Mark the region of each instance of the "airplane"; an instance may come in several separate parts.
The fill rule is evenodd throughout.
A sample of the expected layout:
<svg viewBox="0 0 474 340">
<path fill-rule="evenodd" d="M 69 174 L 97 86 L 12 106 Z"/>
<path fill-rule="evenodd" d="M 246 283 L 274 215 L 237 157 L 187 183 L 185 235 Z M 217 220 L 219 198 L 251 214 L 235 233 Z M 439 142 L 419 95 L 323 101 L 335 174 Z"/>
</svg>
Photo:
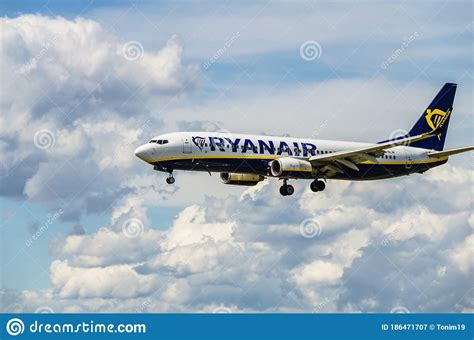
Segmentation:
<svg viewBox="0 0 474 340">
<path fill-rule="evenodd" d="M 252 186 L 270 177 L 278 178 L 284 182 L 279 191 L 282 196 L 291 196 L 294 192 L 294 187 L 287 182 L 294 179 L 311 179 L 310 189 L 314 192 L 324 191 L 328 179 L 358 181 L 384 179 L 424 172 L 432 168 L 446 163 L 451 155 L 474 150 L 474 146 L 443 150 L 454 101 L 457 84 L 446 83 L 409 132 L 401 136 L 376 143 L 365 143 L 271 136 L 207 132 L 181 132 L 169 133 L 157 136 L 135 150 L 135 155 L 153 166 L 154 170 L 168 173 L 167 184 L 174 184 L 173 170 L 201 171 L 211 173 L 218 172 L 224 184 Z"/>
</svg>

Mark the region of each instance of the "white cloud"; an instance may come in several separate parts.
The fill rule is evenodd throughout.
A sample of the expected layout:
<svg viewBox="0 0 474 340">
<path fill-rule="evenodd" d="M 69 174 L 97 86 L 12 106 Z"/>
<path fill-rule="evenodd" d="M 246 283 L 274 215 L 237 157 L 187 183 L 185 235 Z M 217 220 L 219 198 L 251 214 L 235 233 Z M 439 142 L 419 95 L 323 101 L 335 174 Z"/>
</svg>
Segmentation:
<svg viewBox="0 0 474 340">
<path fill-rule="evenodd" d="M 168 236 L 164 244 L 167 250 L 178 246 L 182 246 L 195 243 L 205 243 L 209 240 L 214 241 L 230 241 L 232 230 L 232 223 L 210 223 L 206 222 L 205 210 L 201 207 L 197 206 L 192 206 L 183 210 L 178 216 L 168 234 Z"/>
<path fill-rule="evenodd" d="M 472 234 L 464 239 L 462 243 L 457 246 L 449 251 L 448 252 L 449 256 L 453 262 L 461 271 L 465 273 L 469 273 L 473 265 L 474 251 L 474 235 Z"/>
<path fill-rule="evenodd" d="M 60 297 L 65 298 L 90 298 L 94 297 L 131 298 L 150 293 L 153 287 L 154 277 L 150 275 L 139 275 L 133 270 L 132 266 L 126 265 L 120 265 L 105 267 L 80 268 L 70 266 L 68 261 L 61 261 L 57 260 L 52 262 L 51 267 L 51 281 L 57 290 Z"/>
<path fill-rule="evenodd" d="M 372 197 L 361 198 L 360 194 L 367 183 L 354 183 L 349 186 L 337 181 L 329 181 L 327 191 L 316 194 L 300 187 L 289 206 L 291 213 L 282 212 L 277 182 L 270 182 L 257 190 L 252 188 L 240 195 L 230 195 L 224 200 L 208 198 L 205 204 L 190 206 L 177 215 L 170 230 L 160 231 L 148 228 L 136 239 L 127 239 L 122 233 L 105 228 L 89 235 L 72 235 L 56 245 L 55 257 L 68 259 L 54 261 L 51 267 L 53 292 L 36 295 L 35 300 L 64 312 L 73 308 L 82 311 L 209 311 L 212 306 L 232 306 L 233 311 L 314 311 L 319 312 L 352 311 L 389 312 L 394 306 L 403 305 L 413 311 L 422 312 L 468 310 L 470 301 L 463 297 L 470 288 L 466 280 L 472 270 L 470 253 L 472 246 L 469 205 L 458 206 L 456 213 L 435 215 L 431 210 L 437 206 L 430 200 L 416 201 L 406 210 L 404 201 L 395 198 L 404 194 L 403 190 L 389 194 L 396 196 L 390 203 L 398 206 L 386 211 L 371 203 Z M 399 186 L 412 188 L 415 182 L 419 191 L 433 190 L 437 197 L 449 200 L 451 190 L 433 175 L 394 179 Z M 321 234 L 308 240 L 299 233 L 300 219 L 309 212 L 323 222 Z M 9 299 L 20 305 L 33 293 L 25 292 Z M 397 186 L 389 182 L 377 182 L 377 191 L 386 191 Z M 456 194 L 469 198 L 469 187 L 463 186 Z M 446 176 L 459 173 L 459 169 L 447 166 Z M 349 223 L 363 217 L 363 223 Z M 334 195 L 331 188 L 342 194 Z M 320 208 L 316 202 L 324 202 Z"/>
<path fill-rule="evenodd" d="M 104 211 L 125 195 L 135 190 L 132 169 L 137 169 L 140 165 L 133 153 L 134 148 L 149 138 L 162 123 L 160 115 L 155 112 L 151 114 L 147 105 L 152 97 L 154 101 L 161 100 L 165 103 L 192 90 L 197 74 L 197 66 L 182 64 L 182 47 L 177 37 L 171 37 L 162 49 L 154 50 L 144 49 L 137 60 L 128 60 L 124 54 L 124 47 L 126 42 L 104 30 L 96 21 L 82 18 L 71 20 L 59 17 L 53 18 L 37 15 L 23 15 L 15 18 L 0 18 L 2 27 L 0 34 L 1 50 L 0 67 L 9 80 L 3 90 L 1 101 L 0 133 L 10 146 L 0 155 L 0 162 L 8 165 L 8 176 L 1 176 L 2 191 L 11 196 L 26 197 L 31 200 L 52 205 L 66 204 L 64 218 L 77 219 L 84 213 Z M 50 147 L 43 149 L 35 147 L 35 133 L 47 129 L 51 141 Z"/>
<path fill-rule="evenodd" d="M 317 260 L 305 265 L 301 268 L 297 268 L 293 273 L 295 281 L 300 285 L 323 284 L 333 284 L 338 282 L 342 276 L 343 272 L 343 269 L 340 265 L 320 260 Z"/>
</svg>

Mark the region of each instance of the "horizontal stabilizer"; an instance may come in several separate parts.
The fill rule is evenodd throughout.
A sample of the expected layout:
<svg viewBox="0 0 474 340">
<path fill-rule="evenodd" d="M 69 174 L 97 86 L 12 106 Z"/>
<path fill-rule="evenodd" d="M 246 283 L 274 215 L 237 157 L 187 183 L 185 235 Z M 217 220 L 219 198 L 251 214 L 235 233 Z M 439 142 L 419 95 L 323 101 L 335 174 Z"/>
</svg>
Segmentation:
<svg viewBox="0 0 474 340">
<path fill-rule="evenodd" d="M 473 150 L 474 150 L 474 146 L 469 146 L 471 147 L 465 147 L 448 150 L 442 151 L 436 151 L 428 153 L 429 158 L 430 157 L 437 158 L 449 157 L 448 156 Z"/>
</svg>

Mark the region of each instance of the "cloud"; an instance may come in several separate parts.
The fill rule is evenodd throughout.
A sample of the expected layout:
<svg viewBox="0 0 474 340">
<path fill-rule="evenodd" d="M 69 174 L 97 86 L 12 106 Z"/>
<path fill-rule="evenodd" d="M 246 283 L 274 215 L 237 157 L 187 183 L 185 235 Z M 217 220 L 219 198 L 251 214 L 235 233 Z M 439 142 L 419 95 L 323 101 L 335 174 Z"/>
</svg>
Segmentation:
<svg viewBox="0 0 474 340">
<path fill-rule="evenodd" d="M 156 230 L 148 222 L 140 234 L 131 239 L 122 231 L 111 225 L 91 234 L 67 236 L 58 242 L 51 268 L 53 291 L 36 296 L 42 303 L 62 311 L 70 310 L 71 305 L 81 311 L 106 311 L 133 310 L 153 312 L 186 311 L 210 311 L 218 306 L 232 306 L 233 311 L 386 312 L 399 305 L 415 312 L 462 311 L 471 308 L 469 278 L 472 274 L 469 253 L 472 249 L 470 200 L 462 204 L 454 204 L 451 212 L 435 213 L 439 204 L 452 200 L 452 196 L 470 197 L 470 185 L 466 185 L 453 192 L 447 182 L 453 184 L 464 178 L 472 178 L 472 171 L 445 165 L 426 174 L 380 182 L 351 183 L 332 181 L 324 192 L 316 194 L 298 185 L 296 194 L 284 202 L 279 195 L 277 183 L 271 181 L 249 189 L 240 195 L 229 195 L 225 201 L 208 197 L 204 205 L 193 205 L 183 209 L 175 218 L 170 230 Z M 303 237 L 300 226 L 306 216 L 311 216 L 321 224 L 321 233 L 312 238 Z M 389 211 L 371 203 L 381 194 L 388 195 L 393 206 Z M 403 199 L 416 185 L 417 191 L 426 196 L 406 203 Z M 19 305 L 32 292 L 24 292 L 8 299 Z M 128 211 L 117 207 L 113 220 Z M 440 173 L 449 176 L 441 182 Z"/>
<path fill-rule="evenodd" d="M 298 268 L 293 272 L 295 281 L 301 286 L 315 284 L 326 284 L 337 283 L 342 276 L 343 272 L 343 268 L 339 265 L 319 260 L 317 260 L 303 266 L 302 268 Z"/>
<path fill-rule="evenodd" d="M 167 102 L 192 91 L 197 78 L 197 68 L 193 65 L 182 65 L 182 43 L 173 35 L 160 50 L 148 50 L 138 46 L 138 56 L 130 55 L 129 44 L 105 30 L 96 21 L 82 18 L 71 20 L 60 17 L 53 18 L 37 15 L 23 15 L 15 18 L 1 18 L 2 30 L 0 37 L 2 47 L 0 67 L 9 80 L 4 88 L 0 104 L 3 113 L 0 118 L 1 150 L 0 163 L 8 166 L 0 178 L 2 195 L 26 198 L 34 202 L 48 203 L 52 207 L 62 206 L 65 210 L 64 219 L 77 220 L 84 214 L 107 211 L 124 196 L 133 194 L 133 172 L 139 165 L 133 153 L 134 148 L 148 138 L 151 130 L 163 125 L 157 111 L 150 115 L 149 100 Z"/>
<path fill-rule="evenodd" d="M 472 268 L 473 263 L 472 262 L 473 255 L 474 249 L 474 235 L 470 234 L 472 235 L 467 236 L 461 244 L 457 246 L 453 249 L 449 251 L 450 257 L 453 262 L 461 271 L 465 273 L 469 273 Z"/>
<path fill-rule="evenodd" d="M 123 265 L 111 266 L 104 268 L 100 267 L 86 268 L 88 269 L 71 267 L 68 262 L 56 260 L 51 263 L 51 281 L 58 291 L 59 298 L 73 298 L 78 297 L 83 298 L 100 297 L 105 298 L 109 297 L 122 298 L 130 298 L 149 293 L 153 287 L 154 278 L 150 276 L 139 275 L 133 270 L 131 266 Z"/>
</svg>

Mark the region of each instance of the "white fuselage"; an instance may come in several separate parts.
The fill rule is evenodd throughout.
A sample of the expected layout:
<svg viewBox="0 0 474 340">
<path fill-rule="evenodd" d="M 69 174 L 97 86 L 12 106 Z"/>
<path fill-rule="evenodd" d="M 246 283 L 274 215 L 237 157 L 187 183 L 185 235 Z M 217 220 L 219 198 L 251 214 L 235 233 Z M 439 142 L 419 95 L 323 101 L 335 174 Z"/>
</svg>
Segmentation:
<svg viewBox="0 0 474 340">
<path fill-rule="evenodd" d="M 355 149 L 370 145 L 369 143 L 309 139 L 303 138 L 269 136 L 261 135 L 232 134 L 205 132 L 177 132 L 157 136 L 151 141 L 167 141 L 165 145 L 154 142 L 147 143 L 137 148 L 135 154 L 143 160 L 151 164 L 158 162 L 183 159 L 210 159 L 214 158 L 221 159 L 231 158 L 240 159 L 272 159 L 289 156 L 304 159 L 311 156 Z M 427 154 L 430 150 L 403 146 L 398 146 L 386 151 L 385 155 L 377 158 L 378 164 L 408 164 L 431 161 Z"/>
</svg>

